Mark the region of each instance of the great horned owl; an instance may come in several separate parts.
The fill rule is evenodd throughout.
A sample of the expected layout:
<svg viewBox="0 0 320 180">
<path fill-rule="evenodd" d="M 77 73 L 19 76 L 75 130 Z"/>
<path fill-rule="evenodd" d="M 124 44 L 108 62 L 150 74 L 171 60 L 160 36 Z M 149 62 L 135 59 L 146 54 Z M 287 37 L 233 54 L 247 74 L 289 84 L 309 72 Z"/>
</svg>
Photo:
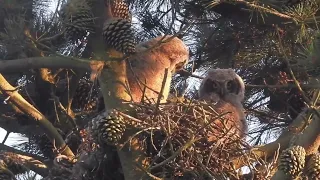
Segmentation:
<svg viewBox="0 0 320 180">
<path fill-rule="evenodd" d="M 169 94 L 172 75 L 177 71 L 183 68 L 184 65 L 188 62 L 189 56 L 189 52 L 187 46 L 183 42 L 183 41 L 176 37 L 173 37 L 170 35 L 165 36 L 167 37 L 161 36 L 142 43 L 136 46 L 137 54 L 130 59 L 129 60 L 131 63 L 127 70 L 129 84 L 133 101 L 139 103 L 144 95 L 145 99 L 151 99 L 152 104 L 156 101 L 160 93 L 165 74 L 165 70 L 167 67 L 168 72 L 165 85 L 163 91 L 161 102 L 165 102 Z"/>
<path fill-rule="evenodd" d="M 246 124 L 242 103 L 244 99 L 244 95 L 245 87 L 242 78 L 231 69 L 210 69 L 203 80 L 198 91 L 200 100 L 204 100 L 212 104 L 215 109 L 219 112 L 231 112 L 231 114 L 227 115 L 226 118 L 228 121 L 225 127 L 232 129 L 231 133 L 236 133 L 242 138 L 245 134 L 247 130 L 247 122 Z"/>
<path fill-rule="evenodd" d="M 162 95 L 161 102 L 166 102 L 169 94 L 172 77 L 174 73 L 182 69 L 184 65 L 188 64 L 189 56 L 189 51 L 187 47 L 182 40 L 176 37 L 172 37 L 171 35 L 164 36 L 160 36 L 139 44 L 135 47 L 137 52 L 134 56 L 130 56 L 129 60 L 130 64 L 127 65 L 127 77 L 131 95 L 133 102 L 141 102 L 142 99 L 148 102 L 149 99 L 151 103 L 156 103 L 160 93 L 164 79 L 166 67 L 168 70 L 165 86 L 164 86 Z M 102 96 L 99 99 L 98 112 L 105 108 Z"/>
</svg>

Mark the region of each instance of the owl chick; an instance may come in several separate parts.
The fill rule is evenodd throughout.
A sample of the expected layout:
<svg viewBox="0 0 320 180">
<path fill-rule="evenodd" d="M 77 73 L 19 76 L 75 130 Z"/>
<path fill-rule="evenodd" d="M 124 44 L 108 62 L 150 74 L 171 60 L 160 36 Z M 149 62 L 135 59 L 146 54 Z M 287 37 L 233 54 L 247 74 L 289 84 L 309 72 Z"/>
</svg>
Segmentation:
<svg viewBox="0 0 320 180">
<path fill-rule="evenodd" d="M 156 102 L 159 96 L 165 76 L 165 70 L 167 67 L 168 71 L 162 96 L 161 102 L 165 102 L 169 94 L 171 79 L 172 81 L 172 75 L 177 71 L 183 68 L 183 66 L 187 64 L 189 57 L 189 52 L 187 46 L 178 38 L 167 35 L 166 37 L 160 36 L 143 43 L 136 45 L 137 54 L 130 59 L 129 58 L 130 65 L 128 65 L 127 73 L 128 75 L 128 81 L 130 88 L 133 102 L 140 102 L 144 96 L 144 100 L 149 99 L 152 103 Z M 151 50 L 147 49 L 151 48 Z"/>
<path fill-rule="evenodd" d="M 201 84 L 198 92 L 200 100 L 204 100 L 212 104 L 214 108 L 219 110 L 219 112 L 231 112 L 231 115 L 227 115 L 225 119 L 229 120 L 226 124 L 226 128 L 232 129 L 232 132 L 238 135 L 243 138 L 247 130 L 247 122 L 246 124 L 242 103 L 244 99 L 244 94 L 245 88 L 244 83 L 241 77 L 235 73 L 233 69 L 210 69 Z"/>
</svg>

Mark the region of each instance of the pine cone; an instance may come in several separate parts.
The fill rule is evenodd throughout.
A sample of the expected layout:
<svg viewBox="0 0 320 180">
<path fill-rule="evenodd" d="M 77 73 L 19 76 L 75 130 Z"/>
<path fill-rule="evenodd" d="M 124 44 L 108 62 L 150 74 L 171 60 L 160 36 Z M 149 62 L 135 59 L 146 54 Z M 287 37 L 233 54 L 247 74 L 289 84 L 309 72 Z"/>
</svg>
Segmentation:
<svg viewBox="0 0 320 180">
<path fill-rule="evenodd" d="M 80 80 L 78 87 L 76 90 L 73 100 L 72 107 L 73 105 L 73 108 L 79 109 L 83 111 L 90 111 L 94 110 L 97 106 L 98 100 L 98 90 L 94 87 L 93 83 L 90 82 L 86 80 Z"/>
<path fill-rule="evenodd" d="M 62 16 L 65 23 L 65 33 L 66 39 L 74 42 L 86 36 L 88 32 L 93 32 L 94 30 L 94 22 L 93 20 L 94 18 L 89 5 L 88 5 L 87 1 L 83 0 L 72 0 L 63 8 L 63 12 Z"/>
<path fill-rule="evenodd" d="M 320 179 L 320 154 L 313 154 L 308 162 L 306 166 L 306 175 L 311 179 Z"/>
<path fill-rule="evenodd" d="M 115 49 L 116 50 L 126 54 L 134 53 L 135 51 L 135 45 L 134 36 L 133 32 L 131 28 L 131 24 L 129 20 L 118 18 L 113 18 L 105 22 L 103 29 L 103 35 L 105 39 L 107 45 Z"/>
<path fill-rule="evenodd" d="M 92 119 L 91 125 L 91 129 L 93 137 L 94 137 L 99 144 L 101 144 L 116 145 L 117 143 L 121 138 L 125 129 L 125 123 L 123 117 L 119 116 L 117 112 L 113 110 L 114 111 L 112 111 L 108 113 L 105 112 Z"/>
<path fill-rule="evenodd" d="M 279 169 L 283 171 L 285 173 L 289 175 L 293 178 L 297 177 L 302 170 L 303 170 L 305 163 L 305 154 L 306 156 L 305 150 L 303 147 L 299 146 L 293 146 L 285 150 L 281 153 L 280 158 Z"/>
<path fill-rule="evenodd" d="M 129 11 L 129 6 L 125 2 L 117 0 L 115 0 L 112 2 L 112 6 L 111 9 L 113 17 L 117 18 L 128 19 L 126 20 L 131 21 L 131 15 Z"/>
</svg>

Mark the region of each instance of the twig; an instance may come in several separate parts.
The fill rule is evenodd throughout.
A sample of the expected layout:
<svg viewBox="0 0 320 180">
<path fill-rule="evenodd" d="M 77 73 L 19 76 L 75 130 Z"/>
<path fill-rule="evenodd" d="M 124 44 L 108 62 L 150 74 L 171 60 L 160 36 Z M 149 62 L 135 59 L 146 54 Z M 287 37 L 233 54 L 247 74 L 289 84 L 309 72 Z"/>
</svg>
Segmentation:
<svg viewBox="0 0 320 180">
<path fill-rule="evenodd" d="M 152 174 L 140 165 L 136 163 L 136 166 L 143 171 L 151 178 L 154 180 L 164 180 L 162 178 L 156 177 L 156 176 Z"/>
<path fill-rule="evenodd" d="M 258 5 L 254 3 L 243 0 L 231 0 L 233 1 L 227 0 L 220 0 L 219 2 L 211 3 L 214 5 L 210 5 L 209 3 L 209 7 L 213 7 L 223 3 L 234 4 L 234 3 L 239 4 L 244 4 L 249 7 L 253 9 L 256 9 L 260 11 L 260 12 L 264 12 L 267 13 L 272 14 L 285 19 L 294 20 L 293 17 L 287 15 L 280 12 L 279 11 L 268 8 Z"/>
<path fill-rule="evenodd" d="M 29 103 L 17 92 L 16 91 L 12 92 L 7 92 L 14 89 L 0 73 L 0 90 L 5 94 L 9 96 L 10 96 L 10 101 L 13 103 L 21 110 L 26 114 L 32 117 L 33 120 L 40 124 L 43 129 L 45 130 L 47 135 L 51 141 L 56 140 L 59 148 L 62 147 L 66 146 L 66 144 L 61 136 L 56 129 L 48 119 L 37 109 Z M 67 146 L 63 154 L 69 156 L 73 157 L 74 155 L 70 148 Z"/>
<path fill-rule="evenodd" d="M 246 88 L 262 88 L 277 89 L 277 88 L 281 89 L 292 88 L 296 88 L 298 87 L 294 84 L 278 85 L 261 85 L 245 84 Z M 314 84 L 300 84 L 300 87 L 305 88 L 316 89 L 320 89 L 320 85 Z"/>
<path fill-rule="evenodd" d="M 191 137 L 189 141 L 182 147 L 180 148 L 171 156 L 165 160 L 149 168 L 151 170 L 155 169 L 164 165 L 169 162 L 176 157 L 183 151 L 188 148 L 195 142 L 199 140 L 199 138 L 195 139 L 194 135 L 193 137 Z"/>
<path fill-rule="evenodd" d="M 305 94 L 305 93 L 301 87 L 300 84 L 296 78 L 294 74 L 289 61 L 288 62 L 288 57 L 284 50 L 280 34 L 279 35 L 279 31 L 277 31 L 278 38 L 280 50 L 283 52 L 285 58 L 284 59 L 285 62 L 289 70 L 290 74 L 292 77 L 295 84 L 300 92 L 302 96 L 306 103 L 310 104 L 310 100 L 309 99 Z"/>
<path fill-rule="evenodd" d="M 10 133 L 11 132 L 7 131 L 5 136 L 2 142 L 2 144 L 5 144 L 6 141 Z"/>
<path fill-rule="evenodd" d="M 159 130 L 159 128 L 157 127 L 148 127 L 150 128 L 146 128 L 141 130 L 130 136 L 131 137 L 127 139 L 129 140 L 126 140 L 123 144 L 123 145 L 127 144 L 127 143 L 132 141 L 134 138 L 135 137 L 142 133 L 143 132 L 150 130 Z M 121 146 L 123 147 L 120 147 L 121 150 L 124 146 Z"/>
<path fill-rule="evenodd" d="M 166 85 L 168 74 L 168 68 L 165 68 L 165 72 L 161 87 L 160 93 L 159 93 L 156 105 L 155 115 L 158 111 L 159 105 L 161 100 L 163 97 L 163 93 Z"/>
<path fill-rule="evenodd" d="M 117 111 L 120 115 L 125 117 L 131 120 L 132 121 L 142 124 L 146 124 L 144 125 L 149 124 L 143 121 L 133 117 L 129 115 L 119 111 Z"/>
<path fill-rule="evenodd" d="M 187 76 L 196 78 L 200 79 L 204 79 L 204 77 L 199 76 L 195 75 L 190 72 L 186 71 L 188 70 L 183 69 L 177 72 L 177 74 L 180 74 L 182 76 L 186 77 Z"/>
</svg>

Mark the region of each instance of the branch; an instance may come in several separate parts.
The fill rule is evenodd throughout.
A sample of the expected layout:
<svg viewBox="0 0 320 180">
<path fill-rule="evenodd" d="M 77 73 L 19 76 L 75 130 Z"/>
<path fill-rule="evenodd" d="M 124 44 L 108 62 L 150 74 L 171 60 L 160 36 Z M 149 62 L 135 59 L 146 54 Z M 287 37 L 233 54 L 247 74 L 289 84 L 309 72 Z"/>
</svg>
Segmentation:
<svg viewBox="0 0 320 180">
<path fill-rule="evenodd" d="M 10 60 L 1 60 L 0 63 L 0 71 L 1 73 L 8 72 L 14 73 L 18 71 L 28 70 L 29 69 L 50 68 L 58 68 L 77 69 L 81 69 L 89 71 L 100 66 L 104 64 L 104 62 L 98 61 L 91 61 L 83 59 L 79 59 L 70 57 L 56 56 L 58 57 L 36 57 L 20 59 Z"/>
<path fill-rule="evenodd" d="M 296 88 L 298 87 L 294 84 L 278 85 L 261 85 L 245 84 L 246 88 L 268 88 L 272 89 L 283 88 L 283 89 L 288 88 Z M 319 89 L 320 89 L 320 85 L 318 84 L 300 84 L 301 88 Z"/>
<path fill-rule="evenodd" d="M 3 160 L 6 164 L 8 169 L 11 171 L 18 169 L 22 169 L 17 167 L 26 167 L 26 168 L 31 170 L 42 176 L 47 176 L 49 172 L 48 166 L 42 162 L 29 156 L 15 153 L 9 152 L 4 152 L 0 155 L 2 162 Z"/>
<path fill-rule="evenodd" d="M 1 143 L 0 144 L 0 150 L 13 153 L 18 154 L 25 156 L 29 156 L 29 157 L 34 159 L 35 160 L 43 162 L 45 162 L 46 159 L 37 155 L 28 153 L 14 148 Z M 47 164 L 48 166 L 52 164 Z"/>
<path fill-rule="evenodd" d="M 4 94 L 10 97 L 9 101 L 13 102 L 17 107 L 32 118 L 38 123 L 40 124 L 41 128 L 43 128 L 48 137 L 54 144 L 58 149 L 62 151 L 61 154 L 73 157 L 74 155 L 72 151 L 70 149 L 66 144 L 61 136 L 58 132 L 56 128 L 51 124 L 51 122 L 46 119 L 47 118 L 33 106 L 29 103 L 17 92 L 15 88 L 11 86 L 1 74 L 0 75 L 0 91 Z"/>
<path fill-rule="evenodd" d="M 108 60 L 109 66 L 102 69 L 98 80 L 100 85 L 101 91 L 103 95 L 106 110 L 116 109 L 121 111 L 126 109 L 128 107 L 122 102 L 132 100 L 127 89 L 127 69 L 125 60 L 119 61 L 110 61 L 110 57 L 118 59 L 123 59 L 124 55 L 121 53 L 112 49 L 106 45 L 102 36 L 103 25 L 104 21 L 110 18 L 110 13 L 106 12 L 111 9 L 109 5 L 106 9 L 103 1 L 96 1 L 93 7 L 94 17 L 100 17 L 96 19 L 95 22 L 96 27 L 95 32 L 89 39 L 88 44 L 92 47 L 93 53 L 95 59 L 99 59 L 103 61 Z M 132 180 L 139 179 L 146 174 L 143 170 L 139 169 L 136 164 L 143 166 L 147 161 L 141 149 L 141 147 L 137 139 L 133 139 L 131 144 L 125 143 L 135 132 L 135 129 L 131 131 L 127 129 L 122 137 L 123 142 L 119 142 L 117 149 L 118 154 L 121 164 L 125 180 Z"/>
<path fill-rule="evenodd" d="M 274 24 L 281 24 L 289 22 L 295 22 L 294 18 L 275 9 L 267 6 L 265 4 L 261 4 L 255 3 L 257 1 L 251 1 L 251 2 L 244 0 L 220 0 L 222 1 L 214 2 L 208 5 L 209 10 L 212 10 L 220 14 L 225 17 L 235 18 L 243 20 L 250 23 L 265 24 L 271 25 Z M 252 13 L 256 13 L 256 15 L 252 15 Z"/>
<path fill-rule="evenodd" d="M 313 115 L 313 119 L 306 127 L 306 123 L 309 123 L 306 119 L 308 115 L 308 110 L 306 109 L 299 114 L 299 115 L 293 122 L 280 136 L 277 140 L 271 143 L 258 147 L 251 149 L 250 152 L 249 161 L 252 162 L 259 158 L 264 159 L 269 159 L 273 157 L 279 148 L 279 152 L 287 148 L 288 148 L 291 138 L 297 134 L 303 131 L 296 142 L 298 144 L 305 148 L 307 154 L 311 154 L 317 151 L 320 144 L 320 132 L 319 134 L 320 120 L 317 115 Z M 236 169 L 246 165 L 248 161 L 247 157 L 240 157 L 232 161 Z"/>
<path fill-rule="evenodd" d="M 292 17 L 282 13 L 274 9 L 259 5 L 255 3 L 246 1 L 244 0 L 235 0 L 231 3 L 240 4 L 244 4 L 248 7 L 257 11 L 260 11 L 266 13 L 272 14 L 285 19 L 292 20 L 294 19 Z M 227 3 L 228 3 L 228 1 L 224 1 Z"/>
</svg>

